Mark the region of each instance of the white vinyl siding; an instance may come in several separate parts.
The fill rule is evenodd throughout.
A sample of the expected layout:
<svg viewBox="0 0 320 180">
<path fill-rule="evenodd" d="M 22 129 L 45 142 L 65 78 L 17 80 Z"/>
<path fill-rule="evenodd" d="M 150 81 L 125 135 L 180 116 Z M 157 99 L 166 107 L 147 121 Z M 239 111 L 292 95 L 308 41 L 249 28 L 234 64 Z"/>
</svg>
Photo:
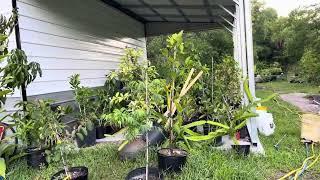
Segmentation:
<svg viewBox="0 0 320 180">
<path fill-rule="evenodd" d="M 124 48 L 131 47 L 142 48 L 145 52 L 146 44 L 144 34 L 144 25 L 128 16 L 110 7 L 99 0 L 18 0 L 17 5 L 19 9 L 19 22 L 22 48 L 26 53 L 30 61 L 35 61 L 40 63 L 43 71 L 43 77 L 36 79 L 33 83 L 28 86 L 27 91 L 28 96 L 58 92 L 70 90 L 69 77 L 76 73 L 80 74 L 83 86 L 95 87 L 104 85 L 105 79 L 105 75 L 118 67 L 119 61 L 124 52 Z M 17 97 L 21 94 L 16 93 Z"/>
</svg>

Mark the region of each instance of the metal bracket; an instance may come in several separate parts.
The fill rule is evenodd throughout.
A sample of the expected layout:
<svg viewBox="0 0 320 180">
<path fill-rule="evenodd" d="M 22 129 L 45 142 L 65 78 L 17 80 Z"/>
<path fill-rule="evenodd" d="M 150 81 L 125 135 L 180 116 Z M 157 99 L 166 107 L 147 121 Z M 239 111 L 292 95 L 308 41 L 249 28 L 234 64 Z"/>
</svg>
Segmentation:
<svg viewBox="0 0 320 180">
<path fill-rule="evenodd" d="M 232 30 L 222 23 L 218 22 L 218 24 L 220 24 L 222 26 L 228 31 L 232 34 L 234 33 Z"/>
<path fill-rule="evenodd" d="M 234 28 L 235 27 L 233 23 L 232 23 L 227 19 L 224 17 L 220 15 L 218 16 L 220 17 L 231 26 Z"/>
<path fill-rule="evenodd" d="M 238 5 L 239 5 L 239 0 L 232 0 Z"/>
<path fill-rule="evenodd" d="M 235 14 L 233 13 L 222 5 L 221 4 L 217 4 L 220 8 L 226 12 L 234 18 L 236 18 Z"/>
</svg>

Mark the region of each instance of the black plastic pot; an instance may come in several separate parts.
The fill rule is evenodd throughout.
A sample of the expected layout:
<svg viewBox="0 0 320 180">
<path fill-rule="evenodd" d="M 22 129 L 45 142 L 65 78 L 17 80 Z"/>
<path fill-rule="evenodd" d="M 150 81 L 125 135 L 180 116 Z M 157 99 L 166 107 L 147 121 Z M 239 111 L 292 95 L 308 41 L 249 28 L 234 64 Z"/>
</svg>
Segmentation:
<svg viewBox="0 0 320 180">
<path fill-rule="evenodd" d="M 153 127 L 153 128 L 142 136 L 142 138 L 146 143 L 146 138 L 148 135 L 149 145 L 149 146 L 158 145 L 162 143 L 166 138 L 166 136 L 164 132 L 161 128 L 157 127 Z"/>
<path fill-rule="evenodd" d="M 222 141 L 222 136 L 220 136 L 216 137 L 213 141 L 213 142 L 212 146 L 217 147 L 222 145 L 223 144 Z"/>
<path fill-rule="evenodd" d="M 88 168 L 83 166 L 78 166 L 80 167 L 72 167 L 68 170 L 71 176 L 71 179 L 69 180 L 87 180 L 88 178 Z M 62 170 L 58 172 L 51 177 L 51 180 L 64 180 L 66 175 L 66 174 L 65 170 Z"/>
<path fill-rule="evenodd" d="M 27 152 L 27 157 L 26 155 L 27 160 L 27 164 L 32 167 L 35 168 L 46 167 L 48 164 L 46 160 L 46 156 L 45 149 L 29 148 L 25 151 Z"/>
<path fill-rule="evenodd" d="M 96 129 L 96 139 L 102 139 L 106 137 L 104 136 L 106 133 L 106 127 L 104 126 L 97 126 Z"/>
<path fill-rule="evenodd" d="M 163 148 L 165 149 L 160 149 L 158 152 L 158 166 L 161 171 L 175 172 L 179 172 L 181 171 L 183 166 L 185 165 L 188 153 L 186 151 L 179 149 L 167 148 Z"/>
<path fill-rule="evenodd" d="M 105 134 L 107 134 L 111 135 L 115 133 L 116 132 L 116 128 L 115 130 L 112 126 L 105 126 L 105 132 L 106 130 Z"/>
<path fill-rule="evenodd" d="M 135 169 L 133 171 L 129 172 L 129 173 L 126 178 L 126 180 L 145 180 L 146 178 L 146 167 L 143 167 Z M 153 180 L 162 180 L 164 179 L 163 176 L 158 169 L 159 168 L 149 167 L 148 170 L 148 179 Z"/>
<path fill-rule="evenodd" d="M 77 146 L 80 148 L 88 147 L 92 146 L 96 144 L 96 130 L 94 127 L 93 130 L 88 130 L 88 133 L 86 137 L 85 135 L 83 140 L 82 140 L 77 137 L 76 140 Z"/>
<path fill-rule="evenodd" d="M 250 150 L 250 145 L 232 145 L 232 147 L 236 152 L 237 154 L 247 156 L 249 154 Z"/>
</svg>

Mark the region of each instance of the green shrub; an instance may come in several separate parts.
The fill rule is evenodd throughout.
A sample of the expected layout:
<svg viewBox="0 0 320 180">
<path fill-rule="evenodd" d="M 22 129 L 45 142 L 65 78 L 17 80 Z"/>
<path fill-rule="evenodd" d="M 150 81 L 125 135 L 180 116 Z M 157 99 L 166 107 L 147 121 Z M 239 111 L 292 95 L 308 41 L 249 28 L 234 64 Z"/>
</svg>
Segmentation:
<svg viewBox="0 0 320 180">
<path fill-rule="evenodd" d="M 320 54 L 313 50 L 307 50 L 303 55 L 300 62 L 301 72 L 301 77 L 306 81 L 313 84 L 320 84 Z"/>
</svg>

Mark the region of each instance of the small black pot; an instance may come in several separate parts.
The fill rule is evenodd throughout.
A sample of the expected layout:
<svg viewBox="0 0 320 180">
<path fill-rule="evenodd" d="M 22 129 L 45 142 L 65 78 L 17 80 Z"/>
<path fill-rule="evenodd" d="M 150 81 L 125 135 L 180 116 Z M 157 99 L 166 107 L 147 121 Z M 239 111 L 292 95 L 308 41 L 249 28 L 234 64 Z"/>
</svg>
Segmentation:
<svg viewBox="0 0 320 180">
<path fill-rule="evenodd" d="M 232 147 L 236 152 L 237 154 L 247 156 L 249 154 L 250 150 L 250 145 L 232 145 Z"/>
<path fill-rule="evenodd" d="M 95 128 L 92 130 L 88 130 L 88 133 L 86 137 L 85 135 L 83 140 L 82 140 L 77 137 L 76 138 L 76 142 L 78 147 L 81 148 L 88 147 L 92 146 L 96 144 L 96 130 Z"/>
<path fill-rule="evenodd" d="M 162 143 L 166 138 L 166 136 L 164 132 L 161 128 L 157 127 L 153 127 L 153 128 L 142 136 L 142 138 L 146 143 L 146 138 L 148 135 L 149 145 L 149 146 L 158 145 Z"/>
<path fill-rule="evenodd" d="M 111 126 L 105 126 L 105 134 L 107 134 L 111 135 L 115 133 L 117 131 Z"/>
<path fill-rule="evenodd" d="M 39 168 L 44 166 L 47 167 L 48 165 L 47 161 L 46 160 L 46 156 L 45 149 L 29 148 L 25 151 L 27 152 L 27 157 L 26 155 L 27 160 L 27 164 L 32 167 L 35 168 Z"/>
<path fill-rule="evenodd" d="M 97 126 L 96 129 L 96 139 L 101 139 L 105 138 L 104 134 L 106 134 L 106 127 L 104 126 Z"/>
<path fill-rule="evenodd" d="M 71 176 L 71 180 L 87 180 L 88 178 L 88 168 L 83 166 L 78 166 L 80 167 L 73 167 L 69 168 L 69 173 L 70 173 L 72 177 Z M 64 179 L 66 174 L 65 170 L 62 170 L 58 172 L 51 177 L 51 180 L 62 180 Z"/>
<path fill-rule="evenodd" d="M 180 149 L 164 148 L 165 149 L 160 149 L 158 152 L 158 165 L 160 170 L 162 171 L 175 172 L 179 172 L 181 171 L 183 166 L 185 165 L 188 153 L 185 151 Z"/>
<path fill-rule="evenodd" d="M 217 136 L 213 141 L 213 142 L 212 146 L 217 147 L 222 145 L 223 144 L 222 141 L 222 136 Z"/>
<path fill-rule="evenodd" d="M 146 167 L 140 167 L 142 168 L 138 168 L 130 172 L 129 173 L 126 178 L 126 180 L 145 180 L 146 178 Z M 158 169 L 153 167 L 149 167 L 148 170 L 148 179 L 153 180 L 162 180 L 164 179 L 163 176 Z"/>
</svg>

